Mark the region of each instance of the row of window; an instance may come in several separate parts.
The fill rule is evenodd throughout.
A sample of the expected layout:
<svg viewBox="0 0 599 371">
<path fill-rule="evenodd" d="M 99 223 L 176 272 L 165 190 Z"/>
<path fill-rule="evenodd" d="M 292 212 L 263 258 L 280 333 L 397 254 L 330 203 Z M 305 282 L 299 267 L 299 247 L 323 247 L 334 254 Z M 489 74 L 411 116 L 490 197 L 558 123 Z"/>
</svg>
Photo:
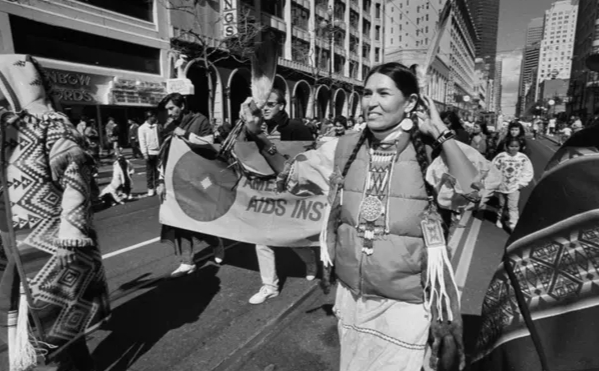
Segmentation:
<svg viewBox="0 0 599 371">
<path fill-rule="evenodd" d="M 15 52 L 19 54 L 30 54 L 35 56 L 95 66 L 120 69 L 151 74 L 160 74 L 160 53 L 159 49 L 87 33 L 34 21 L 10 14 L 10 22 L 12 30 Z"/>
<path fill-rule="evenodd" d="M 153 16 L 154 0 L 79 0 L 74 0 L 79 2 L 89 4 L 97 7 L 143 20 L 153 22 Z"/>
</svg>

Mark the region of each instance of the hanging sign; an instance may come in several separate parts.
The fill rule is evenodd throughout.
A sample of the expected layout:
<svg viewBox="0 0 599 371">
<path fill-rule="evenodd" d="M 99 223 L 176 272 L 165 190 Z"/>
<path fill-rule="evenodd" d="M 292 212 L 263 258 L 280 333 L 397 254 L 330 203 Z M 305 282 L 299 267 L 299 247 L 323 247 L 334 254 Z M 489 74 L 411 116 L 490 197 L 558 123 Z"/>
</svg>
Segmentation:
<svg viewBox="0 0 599 371">
<path fill-rule="evenodd" d="M 239 13 L 239 5 L 238 0 L 221 0 L 221 1 L 223 32 L 222 36 L 225 38 L 236 36 L 238 33 L 238 28 L 237 28 Z"/>
<path fill-rule="evenodd" d="M 112 76 L 106 76 L 84 73 L 44 68 L 44 73 L 53 86 L 53 93 L 61 103 L 74 103 L 95 105 L 96 104 L 107 104 L 107 97 Z"/>
<path fill-rule="evenodd" d="M 182 78 L 184 79 L 171 79 L 167 80 L 167 93 L 169 94 L 174 93 L 178 93 L 182 95 L 193 95 L 195 92 L 194 86 L 190 79 Z"/>
</svg>

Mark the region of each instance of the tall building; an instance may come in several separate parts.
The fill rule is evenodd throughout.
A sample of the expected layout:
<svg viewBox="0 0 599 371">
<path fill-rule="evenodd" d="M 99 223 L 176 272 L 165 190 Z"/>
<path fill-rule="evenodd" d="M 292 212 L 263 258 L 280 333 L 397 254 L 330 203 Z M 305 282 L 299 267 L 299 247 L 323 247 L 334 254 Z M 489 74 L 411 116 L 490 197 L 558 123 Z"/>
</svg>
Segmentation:
<svg viewBox="0 0 599 371">
<path fill-rule="evenodd" d="M 475 58 L 477 36 L 470 12 L 465 0 L 459 0 L 454 2 L 445 31 L 439 46 L 439 51 L 428 74 L 429 80 L 429 94 L 441 110 L 451 106 L 465 109 L 468 104 L 463 99 L 466 95 L 473 99 L 476 95 Z M 385 35 L 385 51 L 384 62 L 399 61 L 407 65 L 423 62 L 427 50 L 434 36 L 440 11 L 442 10 L 446 0 L 433 1 L 397 0 L 387 0 L 386 4 Z"/>
<path fill-rule="evenodd" d="M 348 1 L 318 0 L 262 1 L 258 0 L 229 0 L 229 9 L 234 9 L 240 26 L 246 23 L 242 18 L 247 16 L 249 21 L 260 17 L 262 21 L 279 40 L 279 62 L 274 85 L 286 93 L 288 105 L 286 109 L 292 117 L 322 117 L 339 115 L 352 116 L 358 114 L 359 94 L 364 78 L 373 66 L 382 62 L 382 53 L 385 40 L 383 27 L 386 16 L 383 0 L 352 0 Z M 193 99 L 202 111 L 208 104 L 212 104 L 215 119 L 237 120 L 240 105 L 250 94 L 250 62 L 225 57 L 222 53 L 226 29 L 222 23 L 224 7 L 214 7 L 211 2 L 193 2 L 196 10 L 170 8 L 172 44 L 183 45 L 182 51 L 200 49 L 202 43 L 188 32 L 192 31 L 210 46 L 209 53 L 216 62 L 208 61 L 213 83 L 214 98 L 211 103 L 206 96 L 205 62 L 202 54 L 195 55 L 184 68 L 184 72 L 196 87 Z M 248 33 L 240 32 L 241 39 Z M 202 25 L 215 25 L 210 27 L 202 27 Z"/>
<path fill-rule="evenodd" d="M 561 0 L 553 3 L 550 9 L 545 11 L 543 38 L 541 44 L 537 76 L 537 87 L 542 81 L 554 78 L 565 79 L 569 79 L 571 71 L 571 66 L 574 47 L 576 24 L 578 9 L 578 0 Z"/>
<path fill-rule="evenodd" d="M 409 66 L 413 64 L 422 64 L 427 50 L 433 38 L 440 11 L 444 5 L 445 0 L 438 1 L 392 0 L 387 0 L 385 4 L 386 15 L 384 27 L 385 47 L 384 62 L 390 62 L 397 61 Z M 427 94 L 436 102 L 439 109 L 444 111 L 446 102 L 446 92 L 449 79 L 450 65 L 449 56 L 441 53 L 435 59 L 431 68 L 428 72 L 429 82 Z"/>
<path fill-rule="evenodd" d="M 599 74 L 588 70 L 586 63 L 587 58 L 591 55 L 599 52 L 599 34 L 596 30 L 596 25 L 599 21 L 599 5 L 597 1 L 589 0 L 580 0 L 577 21 L 575 42 L 572 61 L 572 66 L 570 78 L 569 94 L 570 100 L 568 107 L 569 115 L 578 115 L 585 121 L 593 116 L 599 107 L 599 92 L 597 88 L 599 85 Z"/>
<path fill-rule="evenodd" d="M 496 79 L 495 72 L 495 65 L 497 50 L 498 24 L 500 4 L 500 0 L 467 0 L 467 4 L 472 16 L 472 19 L 478 34 L 478 39 L 476 43 L 476 57 L 485 60 L 489 65 L 489 79 Z"/>
<path fill-rule="evenodd" d="M 528 89 L 530 89 L 533 78 L 532 74 L 537 68 L 539 61 L 541 42 L 543 36 L 544 18 L 540 17 L 531 20 L 528 25 L 524 49 L 523 50 L 518 91 L 518 101 L 516 109 L 516 116 L 520 116 L 525 113 L 526 105 L 526 97 L 528 94 Z"/>
<path fill-rule="evenodd" d="M 96 121 L 101 129 L 110 116 L 121 126 L 121 140 L 123 144 L 127 141 L 127 119 L 143 120 L 145 110 L 156 105 L 166 94 L 165 81 L 169 73 L 167 53 L 169 49 L 168 13 L 165 9 L 143 0 L 135 0 L 124 2 L 109 2 L 98 0 L 77 0 L 54 2 L 31 0 L 26 2 L 14 2 L 0 1 L 0 53 L 30 54 L 37 59 L 54 86 L 54 91 L 65 113 L 76 123 L 85 116 Z"/>
<path fill-rule="evenodd" d="M 469 10 L 465 0 L 456 0 L 453 8 L 448 29 L 441 43 L 441 53 L 449 55 L 450 75 L 450 88 L 448 92 L 449 97 L 448 103 L 460 108 L 464 117 L 468 116 L 469 107 L 471 103 L 464 99 L 467 96 L 471 98 L 475 97 L 475 47 L 478 36 Z"/>
<path fill-rule="evenodd" d="M 500 114 L 502 111 L 502 81 L 503 65 L 503 61 L 501 58 L 496 60 L 496 64 L 494 84 L 494 89 L 495 99 L 494 103 L 495 105 L 494 110 L 496 114 Z"/>
</svg>

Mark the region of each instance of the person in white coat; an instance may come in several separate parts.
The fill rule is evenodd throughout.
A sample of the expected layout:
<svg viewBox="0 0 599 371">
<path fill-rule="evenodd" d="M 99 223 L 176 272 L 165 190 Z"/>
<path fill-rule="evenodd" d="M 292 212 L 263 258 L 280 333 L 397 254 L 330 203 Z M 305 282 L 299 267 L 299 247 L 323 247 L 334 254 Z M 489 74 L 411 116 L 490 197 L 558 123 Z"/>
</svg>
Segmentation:
<svg viewBox="0 0 599 371">
<path fill-rule="evenodd" d="M 145 115 L 146 120 L 142 126 L 138 130 L 139 144 L 140 150 L 146 162 L 146 172 L 148 196 L 154 196 L 156 188 L 158 184 L 159 177 L 158 166 L 161 141 L 160 138 L 162 129 L 158 122 L 156 113 L 153 111 L 147 111 Z"/>
</svg>

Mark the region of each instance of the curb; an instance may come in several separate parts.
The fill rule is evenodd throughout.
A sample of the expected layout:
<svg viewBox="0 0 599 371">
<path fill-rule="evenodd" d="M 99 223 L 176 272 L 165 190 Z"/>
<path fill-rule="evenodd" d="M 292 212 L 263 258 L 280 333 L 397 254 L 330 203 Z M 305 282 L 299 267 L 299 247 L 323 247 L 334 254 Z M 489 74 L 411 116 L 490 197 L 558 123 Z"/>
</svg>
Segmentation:
<svg viewBox="0 0 599 371">
<path fill-rule="evenodd" d="M 542 137 L 558 145 L 559 145 L 559 144 L 558 140 L 553 137 L 542 134 L 541 133 L 541 137 Z"/>
<path fill-rule="evenodd" d="M 295 313 L 298 308 L 316 294 L 320 288 L 319 283 L 315 283 L 307 289 L 299 298 L 289 305 L 287 309 L 277 317 L 272 319 L 267 325 L 263 327 L 244 343 L 239 346 L 233 353 L 229 354 L 227 358 L 210 371 L 233 371 L 241 369 L 244 362 L 264 344 L 268 340 L 283 330 L 286 320 Z"/>
</svg>

